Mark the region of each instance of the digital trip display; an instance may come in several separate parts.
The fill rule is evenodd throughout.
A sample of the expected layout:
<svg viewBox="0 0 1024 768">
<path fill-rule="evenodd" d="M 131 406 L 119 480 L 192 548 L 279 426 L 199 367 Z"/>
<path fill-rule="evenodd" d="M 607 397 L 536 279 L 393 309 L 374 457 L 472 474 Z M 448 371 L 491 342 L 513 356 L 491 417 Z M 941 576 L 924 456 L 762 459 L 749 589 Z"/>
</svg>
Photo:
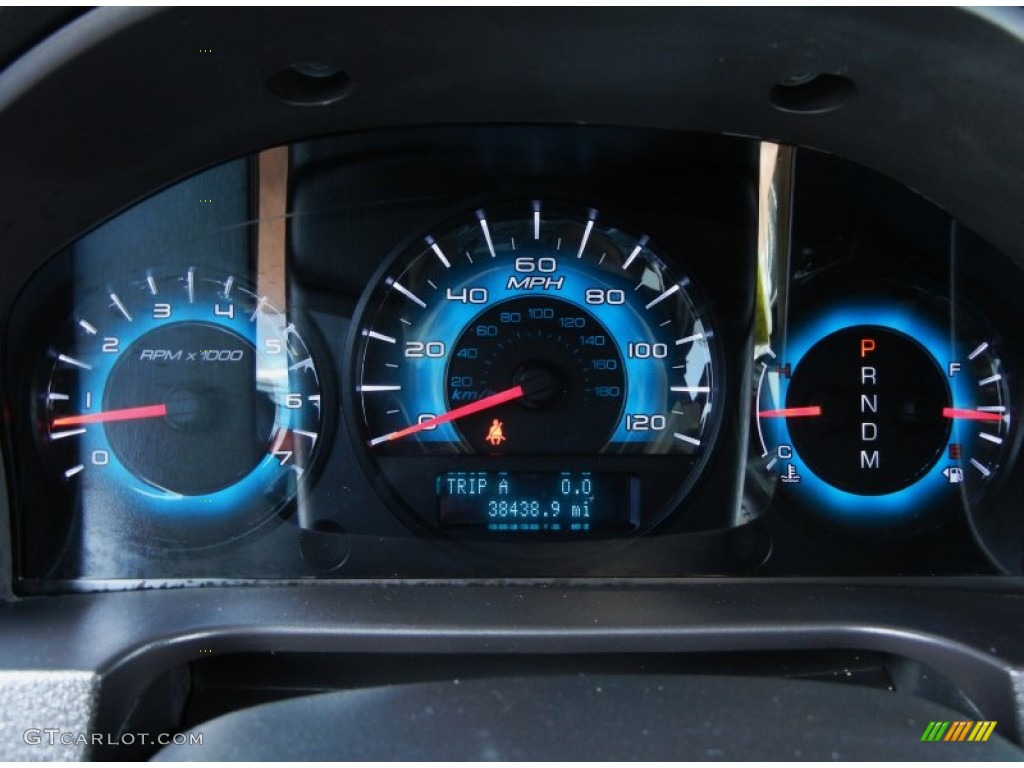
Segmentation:
<svg viewBox="0 0 1024 768">
<path fill-rule="evenodd" d="M 639 496 L 639 482 L 631 475 L 584 472 L 532 473 L 481 472 L 449 472 L 438 475 L 439 521 L 443 527 L 474 527 L 499 532 L 580 532 L 618 530 L 629 530 L 635 527 Z"/>
</svg>

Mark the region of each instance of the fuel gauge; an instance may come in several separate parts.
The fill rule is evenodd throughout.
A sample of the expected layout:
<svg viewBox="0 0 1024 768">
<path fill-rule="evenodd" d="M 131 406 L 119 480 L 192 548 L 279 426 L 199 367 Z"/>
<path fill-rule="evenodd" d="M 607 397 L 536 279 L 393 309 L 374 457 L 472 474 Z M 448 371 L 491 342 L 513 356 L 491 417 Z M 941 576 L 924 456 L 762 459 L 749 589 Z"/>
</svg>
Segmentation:
<svg viewBox="0 0 1024 768">
<path fill-rule="evenodd" d="M 758 421 L 764 471 L 775 474 L 787 493 L 847 524 L 871 526 L 898 525 L 914 521 L 963 497 L 974 501 L 997 473 L 1009 443 L 1010 415 L 1001 363 L 994 346 L 971 329 L 964 339 L 951 342 L 926 320 L 889 307 L 835 311 L 792 334 L 785 358 L 762 360 L 757 393 Z"/>
</svg>

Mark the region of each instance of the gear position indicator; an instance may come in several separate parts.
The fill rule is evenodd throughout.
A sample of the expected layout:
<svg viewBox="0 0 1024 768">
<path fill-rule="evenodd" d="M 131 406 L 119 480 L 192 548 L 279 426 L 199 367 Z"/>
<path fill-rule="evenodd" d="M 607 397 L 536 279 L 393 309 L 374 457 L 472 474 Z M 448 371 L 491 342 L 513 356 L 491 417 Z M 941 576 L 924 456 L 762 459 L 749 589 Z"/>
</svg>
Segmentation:
<svg viewBox="0 0 1024 768">
<path fill-rule="evenodd" d="M 980 489 L 999 467 L 1010 424 L 1000 362 L 986 341 L 954 346 L 921 322 L 912 335 L 891 324 L 836 325 L 818 323 L 819 335 L 790 344 L 793 360 L 763 362 L 758 388 L 758 424 L 765 469 L 795 494 L 811 494 L 817 507 L 847 515 L 889 517 L 916 514 L 941 495 Z"/>
</svg>

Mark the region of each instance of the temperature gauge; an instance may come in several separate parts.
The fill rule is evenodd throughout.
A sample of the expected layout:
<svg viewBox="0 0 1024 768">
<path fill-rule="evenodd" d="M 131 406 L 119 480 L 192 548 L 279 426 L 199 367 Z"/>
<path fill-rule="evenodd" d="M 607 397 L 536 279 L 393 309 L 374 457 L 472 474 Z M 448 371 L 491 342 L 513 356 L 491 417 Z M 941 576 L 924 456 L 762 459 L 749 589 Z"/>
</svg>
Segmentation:
<svg viewBox="0 0 1024 768">
<path fill-rule="evenodd" d="M 850 312 L 835 312 L 793 335 L 784 358 L 762 360 L 758 388 L 758 424 L 764 471 L 775 474 L 787 492 L 846 522 L 859 525 L 891 525 L 915 520 L 930 510 L 949 507 L 942 501 L 978 496 L 998 470 L 1008 447 L 1011 423 L 1001 362 L 993 344 L 976 334 L 952 343 L 919 317 L 903 317 L 898 311 L 880 309 L 860 315 L 872 318 L 872 323 L 849 323 Z"/>
</svg>

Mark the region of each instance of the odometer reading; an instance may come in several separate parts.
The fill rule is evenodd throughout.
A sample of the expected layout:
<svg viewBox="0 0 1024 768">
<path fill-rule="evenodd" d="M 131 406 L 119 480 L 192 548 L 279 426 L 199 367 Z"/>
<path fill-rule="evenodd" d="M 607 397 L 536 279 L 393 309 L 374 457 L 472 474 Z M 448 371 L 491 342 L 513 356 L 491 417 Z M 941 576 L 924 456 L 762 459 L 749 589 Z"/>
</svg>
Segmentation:
<svg viewBox="0 0 1024 768">
<path fill-rule="evenodd" d="M 439 520 L 442 527 L 471 527 L 510 532 L 586 532 L 602 530 L 628 531 L 636 526 L 638 483 L 629 475 L 582 472 L 535 473 L 482 472 L 448 472 L 437 477 Z"/>
</svg>

